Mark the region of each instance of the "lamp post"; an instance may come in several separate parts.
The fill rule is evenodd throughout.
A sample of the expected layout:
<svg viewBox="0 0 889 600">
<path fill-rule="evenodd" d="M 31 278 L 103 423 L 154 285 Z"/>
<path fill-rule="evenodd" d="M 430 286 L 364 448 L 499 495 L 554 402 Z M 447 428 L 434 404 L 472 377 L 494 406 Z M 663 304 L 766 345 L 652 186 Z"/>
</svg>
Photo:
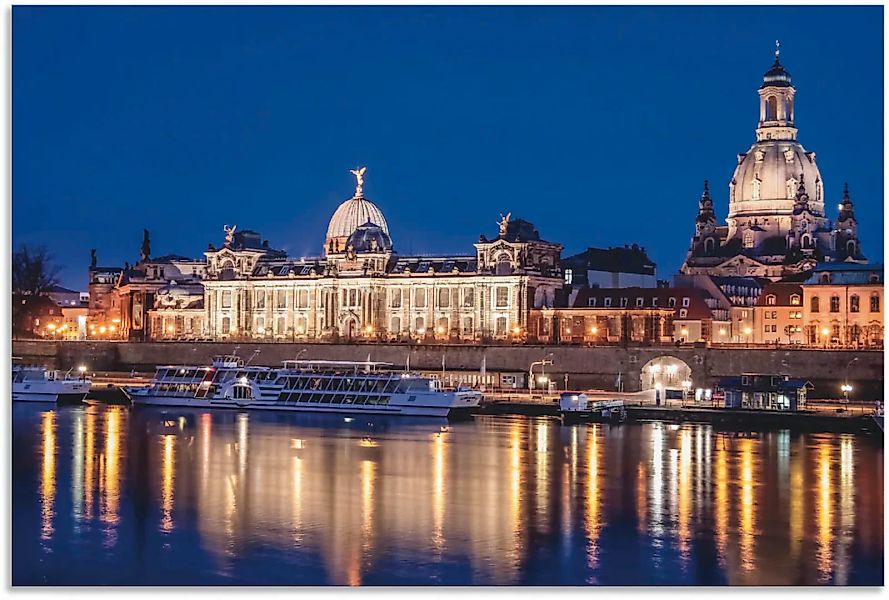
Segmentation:
<svg viewBox="0 0 889 600">
<path fill-rule="evenodd" d="M 841 390 L 844 395 L 844 403 L 848 406 L 850 392 L 852 392 L 853 388 L 850 384 L 845 383 L 841 386 Z"/>
<path fill-rule="evenodd" d="M 541 365 L 541 383 L 545 380 L 545 376 L 544 369 L 545 365 L 549 364 L 553 364 L 553 360 L 548 360 L 552 355 L 552 353 L 548 353 L 542 360 L 532 362 L 529 368 L 528 386 L 529 388 L 529 397 L 533 395 L 533 369 L 535 365 Z"/>
</svg>

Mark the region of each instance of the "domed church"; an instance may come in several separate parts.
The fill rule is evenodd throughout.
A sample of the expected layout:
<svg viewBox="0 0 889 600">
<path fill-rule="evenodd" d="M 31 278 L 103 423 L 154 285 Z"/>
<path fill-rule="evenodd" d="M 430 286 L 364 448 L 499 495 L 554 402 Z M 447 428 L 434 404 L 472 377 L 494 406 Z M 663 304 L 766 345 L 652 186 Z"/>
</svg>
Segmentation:
<svg viewBox="0 0 889 600">
<path fill-rule="evenodd" d="M 729 185 L 729 207 L 725 225 L 718 224 L 708 184 L 705 180 L 690 248 L 680 272 L 687 275 L 738 276 L 761 277 L 776 280 L 791 274 L 809 270 L 819 262 L 867 262 L 861 252 L 853 206 L 847 186 L 839 203 L 839 214 L 834 225 L 825 213 L 825 187 L 813 151 L 806 150 L 797 138 L 798 131 L 794 124 L 796 92 L 789 73 L 780 62 L 779 49 L 776 44 L 774 65 L 765 73 L 759 91 L 759 119 L 755 141 L 747 152 L 738 155 L 738 163 Z"/>
</svg>

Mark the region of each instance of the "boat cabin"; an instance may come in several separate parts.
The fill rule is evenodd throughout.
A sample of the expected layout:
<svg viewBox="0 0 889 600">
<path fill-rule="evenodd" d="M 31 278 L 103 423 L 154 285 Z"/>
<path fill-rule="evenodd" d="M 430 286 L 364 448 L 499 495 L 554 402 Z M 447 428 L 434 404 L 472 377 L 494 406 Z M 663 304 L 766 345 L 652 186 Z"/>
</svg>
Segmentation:
<svg viewBox="0 0 889 600">
<path fill-rule="evenodd" d="M 803 379 L 791 378 L 784 375 L 747 373 L 739 376 L 721 378 L 717 387 L 717 394 L 724 394 L 725 408 L 736 408 L 766 410 L 796 411 L 804 409 L 808 389 L 813 387 L 811 383 Z"/>
</svg>

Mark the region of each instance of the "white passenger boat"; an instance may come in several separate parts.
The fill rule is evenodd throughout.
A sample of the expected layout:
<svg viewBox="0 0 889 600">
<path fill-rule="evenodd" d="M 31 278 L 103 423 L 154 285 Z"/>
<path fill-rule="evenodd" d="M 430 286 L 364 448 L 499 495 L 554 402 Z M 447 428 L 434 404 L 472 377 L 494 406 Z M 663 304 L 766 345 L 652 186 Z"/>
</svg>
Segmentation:
<svg viewBox="0 0 889 600">
<path fill-rule="evenodd" d="M 71 376 L 71 370 L 64 374 L 57 370 L 48 370 L 41 366 L 13 364 L 12 369 L 12 401 L 52 402 L 65 403 L 81 403 L 91 388 L 91 380 L 82 376 Z"/>
<path fill-rule="evenodd" d="M 437 380 L 416 374 L 389 370 L 389 363 L 310 360 L 285 360 L 282 369 L 247 365 L 238 356 L 217 356 L 210 366 L 159 366 L 150 385 L 146 387 L 129 387 L 124 390 L 135 405 L 185 406 L 202 408 L 220 407 L 325 413 L 368 414 L 451 417 L 469 413 L 480 404 L 481 392 L 468 389 L 443 390 Z"/>
</svg>

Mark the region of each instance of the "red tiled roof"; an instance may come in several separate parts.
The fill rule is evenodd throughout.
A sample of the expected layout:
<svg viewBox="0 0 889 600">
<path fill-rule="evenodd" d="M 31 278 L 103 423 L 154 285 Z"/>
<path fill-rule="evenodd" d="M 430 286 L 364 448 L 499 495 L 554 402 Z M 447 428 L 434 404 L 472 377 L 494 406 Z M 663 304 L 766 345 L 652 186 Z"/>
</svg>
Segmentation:
<svg viewBox="0 0 889 600">
<path fill-rule="evenodd" d="M 687 320 L 709 319 L 713 318 L 712 311 L 705 301 L 708 297 L 705 291 L 697 288 L 645 288 L 633 287 L 631 288 L 584 288 L 579 291 L 573 303 L 573 308 L 607 308 L 616 309 L 625 308 L 629 309 L 648 308 L 675 308 L 675 318 Z M 611 298 L 610 307 L 606 307 L 605 298 Z M 686 316 L 680 317 L 680 310 L 686 308 Z M 688 306 L 683 306 L 683 298 L 688 298 Z M 595 299 L 595 307 L 590 307 L 590 299 Z M 675 299 L 675 306 L 670 305 L 670 298 Z M 626 307 L 621 306 L 622 299 L 626 299 Z M 642 301 L 641 306 L 637 302 L 640 297 Z"/>
</svg>

